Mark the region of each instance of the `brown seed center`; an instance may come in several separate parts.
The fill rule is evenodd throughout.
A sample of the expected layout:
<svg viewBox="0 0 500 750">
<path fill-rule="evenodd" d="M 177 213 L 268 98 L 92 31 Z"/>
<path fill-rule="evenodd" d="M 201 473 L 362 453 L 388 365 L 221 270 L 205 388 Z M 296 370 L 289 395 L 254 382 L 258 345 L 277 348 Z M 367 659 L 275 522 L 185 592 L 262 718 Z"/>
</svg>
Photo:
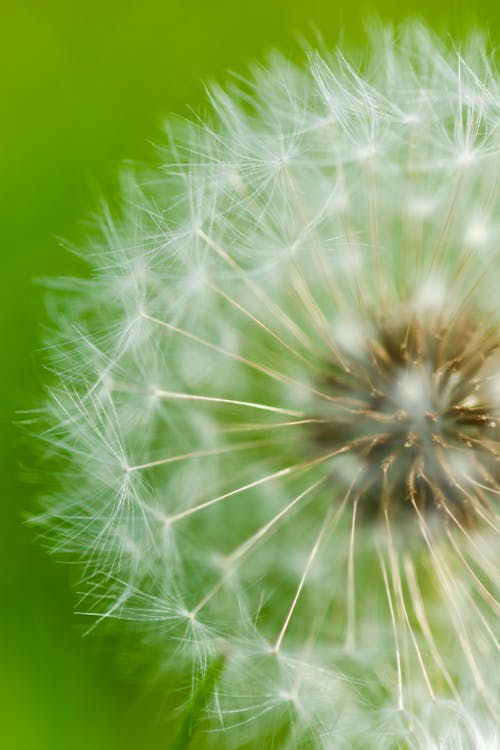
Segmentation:
<svg viewBox="0 0 500 750">
<path fill-rule="evenodd" d="M 412 319 L 395 322 L 381 321 L 367 337 L 364 348 L 349 360 L 349 372 L 336 366 L 322 385 L 331 398 L 319 415 L 322 421 L 314 427 L 313 442 L 329 451 L 343 448 L 358 460 L 352 490 L 360 499 L 360 509 L 370 516 L 387 509 L 395 516 L 408 509 L 449 519 L 468 518 L 472 523 L 489 503 L 489 496 L 500 490 L 500 400 L 491 386 L 500 365 L 500 338 L 496 330 L 482 323 L 478 316 L 456 315 L 452 317 Z"/>
</svg>

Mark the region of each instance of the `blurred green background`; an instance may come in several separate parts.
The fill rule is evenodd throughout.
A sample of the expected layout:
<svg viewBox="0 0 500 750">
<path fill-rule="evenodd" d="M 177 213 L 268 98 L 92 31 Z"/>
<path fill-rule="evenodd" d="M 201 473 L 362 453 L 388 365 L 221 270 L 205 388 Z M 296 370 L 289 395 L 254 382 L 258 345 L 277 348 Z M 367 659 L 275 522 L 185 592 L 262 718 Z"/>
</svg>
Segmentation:
<svg viewBox="0 0 500 750">
<path fill-rule="evenodd" d="M 343 25 L 350 39 L 360 42 L 366 9 L 390 20 L 417 13 L 440 29 L 461 34 L 475 22 L 489 30 L 497 43 L 500 9 L 497 0 L 476 0 L 472 9 L 470 3 L 384 0 L 368 7 L 353 0 L 288 0 L 216 1 L 128 0 L 41 0 L 33 2 L 0 3 L 0 223 L 2 263 L 0 305 L 2 354 L 1 425 L 3 496 L 0 513 L 0 743 L 2 750 L 96 750 L 169 748 L 169 739 L 162 723 L 162 697 L 147 695 L 121 677 L 108 640 L 81 637 L 66 569 L 33 543 L 32 531 L 21 524 L 21 514 L 29 509 L 36 488 L 19 477 L 32 458 L 13 423 L 15 411 L 35 404 L 43 378 L 36 363 L 44 317 L 43 291 L 32 282 L 35 277 L 84 272 L 77 262 L 54 238 L 62 236 L 79 243 L 86 234 L 82 220 L 93 208 L 98 191 L 111 196 L 116 189 L 115 173 L 122 159 L 143 160 L 154 156 L 150 140 L 156 141 L 162 120 L 170 111 L 188 115 L 188 104 L 196 109 L 203 101 L 202 79 L 223 79 L 226 69 L 245 70 L 245 65 L 275 46 L 286 52 L 295 51 L 297 34 L 304 33 L 312 39 L 311 23 L 329 40 L 334 41 Z"/>
</svg>

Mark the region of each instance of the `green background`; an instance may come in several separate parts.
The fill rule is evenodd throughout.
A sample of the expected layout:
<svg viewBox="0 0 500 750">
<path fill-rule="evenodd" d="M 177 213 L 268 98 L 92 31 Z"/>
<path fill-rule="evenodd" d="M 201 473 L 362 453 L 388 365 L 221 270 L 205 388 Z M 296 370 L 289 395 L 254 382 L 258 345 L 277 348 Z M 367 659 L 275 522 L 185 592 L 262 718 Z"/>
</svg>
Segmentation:
<svg viewBox="0 0 500 750">
<path fill-rule="evenodd" d="M 89 215 L 99 192 L 113 195 L 117 167 L 124 159 L 143 160 L 154 156 L 150 140 L 156 141 L 162 120 L 170 111 L 188 115 L 188 105 L 197 108 L 203 101 L 202 80 L 223 79 L 226 69 L 244 71 L 246 64 L 273 47 L 293 53 L 299 33 L 312 38 L 311 23 L 328 41 L 335 41 L 342 25 L 353 42 L 362 40 L 362 20 L 367 9 L 391 20 L 416 12 L 440 29 L 460 34 L 476 21 L 497 41 L 500 12 L 496 0 L 476 0 L 474 11 L 469 3 L 384 1 L 375 6 L 361 6 L 354 0 L 268 0 L 236 1 L 98 0 L 0 3 L 0 135 L 1 331 L 2 353 L 1 422 L 2 500 L 0 512 L 0 747 L 9 750 L 93 750 L 121 748 L 169 748 L 169 739 L 163 725 L 161 697 L 145 694 L 121 677 L 109 640 L 82 638 L 66 569 L 44 553 L 20 518 L 32 505 L 36 487 L 28 480 L 33 457 L 13 423 L 16 411 L 35 405 L 44 378 L 36 364 L 45 316 L 43 290 L 32 282 L 37 277 L 84 272 L 57 240 L 60 235 L 78 243 L 85 236 L 84 218 Z"/>
</svg>

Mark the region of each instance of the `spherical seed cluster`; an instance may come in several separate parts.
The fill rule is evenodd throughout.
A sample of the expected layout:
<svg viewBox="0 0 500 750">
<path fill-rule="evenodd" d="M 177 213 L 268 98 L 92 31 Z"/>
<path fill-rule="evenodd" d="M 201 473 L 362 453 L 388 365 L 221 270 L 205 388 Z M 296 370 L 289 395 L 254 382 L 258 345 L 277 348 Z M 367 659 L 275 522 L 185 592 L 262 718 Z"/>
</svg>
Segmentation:
<svg viewBox="0 0 500 750">
<path fill-rule="evenodd" d="M 93 268 L 92 279 L 79 283 L 57 321 L 61 337 L 54 349 L 58 382 L 51 390 L 47 444 L 67 460 L 40 518 L 58 549 L 82 560 L 85 610 L 98 621 L 117 619 L 132 622 L 146 662 L 172 677 L 179 702 L 184 673 L 201 740 L 190 738 L 191 746 L 225 748 L 475 748 L 496 743 L 497 574 L 495 564 L 496 506 L 500 488 L 500 317 L 498 312 L 500 117 L 500 85 L 482 38 L 474 37 L 458 52 L 413 23 L 397 31 L 378 30 L 365 61 L 351 64 L 341 53 L 309 55 L 309 66 L 297 67 L 277 56 L 248 80 L 211 93 L 212 121 L 169 126 L 169 146 L 163 167 L 152 176 L 127 179 L 122 217 L 103 216 L 101 236 L 85 254 Z"/>
</svg>

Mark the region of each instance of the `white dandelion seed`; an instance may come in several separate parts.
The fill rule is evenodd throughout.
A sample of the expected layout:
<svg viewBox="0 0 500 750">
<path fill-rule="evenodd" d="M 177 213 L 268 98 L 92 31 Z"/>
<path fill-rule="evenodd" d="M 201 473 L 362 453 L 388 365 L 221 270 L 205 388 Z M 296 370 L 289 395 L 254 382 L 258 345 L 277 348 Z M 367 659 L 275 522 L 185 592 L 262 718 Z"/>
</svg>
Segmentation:
<svg viewBox="0 0 500 750">
<path fill-rule="evenodd" d="M 116 619 L 132 622 L 146 661 L 161 653 L 155 671 L 184 670 L 194 696 L 219 664 L 203 699 L 204 747 L 279 746 L 289 748 L 469 748 L 498 746 L 498 618 L 495 511 L 500 493 L 500 387 L 499 245 L 500 85 L 483 38 L 476 36 L 461 51 L 447 46 L 414 22 L 397 31 L 378 30 L 365 64 L 358 66 L 339 53 L 311 55 L 302 69 L 277 56 L 250 79 L 210 93 L 214 114 L 210 122 L 184 123 L 172 137 L 163 169 L 151 180 L 130 179 L 122 218 L 103 217 L 101 241 L 86 254 L 94 273 L 71 297 L 56 349 L 57 383 L 51 389 L 46 445 L 67 460 L 40 518 L 57 551 L 83 560 L 83 607 L 97 621 Z"/>
</svg>

